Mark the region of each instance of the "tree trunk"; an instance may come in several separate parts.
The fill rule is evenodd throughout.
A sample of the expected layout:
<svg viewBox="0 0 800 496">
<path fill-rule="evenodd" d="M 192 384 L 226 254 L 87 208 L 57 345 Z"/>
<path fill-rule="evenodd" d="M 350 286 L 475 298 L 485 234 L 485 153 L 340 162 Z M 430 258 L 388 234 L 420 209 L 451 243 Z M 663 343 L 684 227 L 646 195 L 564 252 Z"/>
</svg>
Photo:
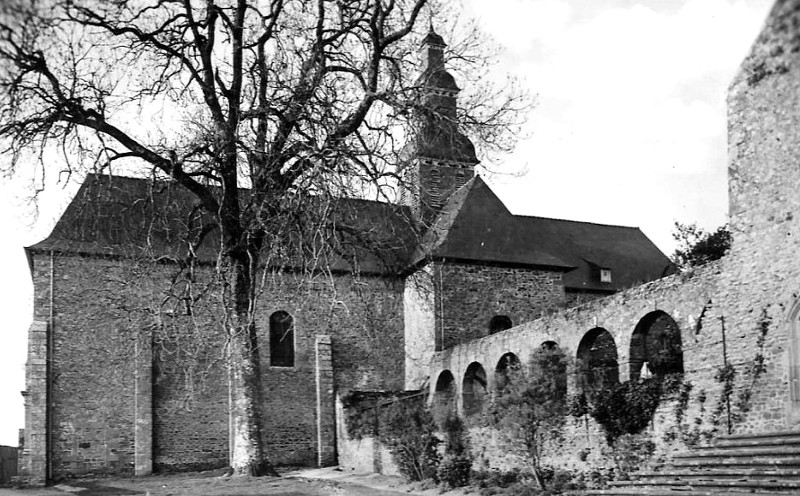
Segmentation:
<svg viewBox="0 0 800 496">
<path fill-rule="evenodd" d="M 231 299 L 226 302 L 230 340 L 228 357 L 229 361 L 231 410 L 230 420 L 232 424 L 231 433 L 233 437 L 231 444 L 230 463 L 233 474 L 255 476 L 278 475 L 267 459 L 264 448 L 262 432 L 263 428 L 261 372 L 257 333 L 256 326 L 251 313 L 251 300 L 253 293 L 251 287 L 252 275 L 250 271 L 254 264 L 233 260 L 231 264 L 233 283 L 229 286 Z"/>
</svg>

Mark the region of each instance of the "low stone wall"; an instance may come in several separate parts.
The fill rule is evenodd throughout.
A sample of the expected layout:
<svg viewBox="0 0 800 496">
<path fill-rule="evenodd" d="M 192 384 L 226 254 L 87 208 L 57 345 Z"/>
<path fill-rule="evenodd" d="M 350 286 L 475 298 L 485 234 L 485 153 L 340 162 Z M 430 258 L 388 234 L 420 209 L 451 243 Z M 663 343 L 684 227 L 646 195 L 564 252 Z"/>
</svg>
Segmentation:
<svg viewBox="0 0 800 496">
<path fill-rule="evenodd" d="M 342 470 L 363 473 L 377 473 L 396 476 L 401 475 L 388 448 L 375 437 L 371 436 L 364 436 L 359 439 L 349 436 L 347 425 L 347 411 L 341 397 L 337 395 L 336 402 L 336 432 L 338 465 Z M 374 412 L 373 408 L 368 408 L 368 412 Z M 375 419 L 376 424 L 379 419 Z"/>
<path fill-rule="evenodd" d="M 14 447 L 4 446 L 0 446 L 0 485 L 2 485 L 10 483 L 12 478 L 17 475 L 18 463 L 18 449 Z"/>
</svg>

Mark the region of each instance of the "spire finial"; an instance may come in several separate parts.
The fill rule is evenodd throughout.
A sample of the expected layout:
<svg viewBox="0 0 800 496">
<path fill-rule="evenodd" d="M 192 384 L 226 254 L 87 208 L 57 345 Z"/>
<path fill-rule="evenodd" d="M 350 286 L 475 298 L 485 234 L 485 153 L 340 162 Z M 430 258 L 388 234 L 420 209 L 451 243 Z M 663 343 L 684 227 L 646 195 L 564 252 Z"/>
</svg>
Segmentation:
<svg viewBox="0 0 800 496">
<path fill-rule="evenodd" d="M 436 46 L 443 47 L 447 46 L 443 39 L 440 35 L 435 32 L 434 27 L 432 14 L 429 20 L 429 31 L 422 41 L 422 45 L 432 45 Z"/>
</svg>

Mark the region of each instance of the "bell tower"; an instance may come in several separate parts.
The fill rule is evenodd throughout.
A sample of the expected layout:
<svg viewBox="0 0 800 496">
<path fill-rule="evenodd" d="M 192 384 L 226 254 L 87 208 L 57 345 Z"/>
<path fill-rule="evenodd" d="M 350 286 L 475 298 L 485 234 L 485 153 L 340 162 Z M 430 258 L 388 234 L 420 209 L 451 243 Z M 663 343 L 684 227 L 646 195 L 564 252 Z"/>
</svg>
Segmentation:
<svg viewBox="0 0 800 496">
<path fill-rule="evenodd" d="M 479 161 L 476 156 L 474 144 L 458 129 L 457 114 L 457 97 L 460 90 L 453 77 L 445 68 L 444 59 L 445 41 L 431 28 L 421 43 L 421 58 L 423 70 L 417 82 L 419 98 L 414 121 L 413 138 L 409 150 L 409 160 L 404 176 L 404 186 L 401 193 L 401 203 L 411 206 L 418 218 L 424 223 L 429 223 L 434 219 L 452 193 L 474 177 L 474 167 Z"/>
</svg>

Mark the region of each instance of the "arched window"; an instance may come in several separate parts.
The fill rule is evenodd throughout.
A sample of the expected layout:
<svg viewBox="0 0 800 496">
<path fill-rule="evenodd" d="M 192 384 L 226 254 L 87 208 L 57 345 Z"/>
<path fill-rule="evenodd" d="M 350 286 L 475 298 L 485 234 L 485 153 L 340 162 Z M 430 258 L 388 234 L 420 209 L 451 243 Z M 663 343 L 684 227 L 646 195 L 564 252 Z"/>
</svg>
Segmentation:
<svg viewBox="0 0 800 496">
<path fill-rule="evenodd" d="M 295 359 L 295 351 L 294 336 L 293 319 L 290 314 L 284 311 L 277 311 L 270 316 L 270 365 L 278 367 L 293 367 Z"/>
<path fill-rule="evenodd" d="M 496 315 L 490 320 L 489 325 L 489 335 L 500 332 L 513 327 L 511 319 L 506 315 Z"/>
</svg>

